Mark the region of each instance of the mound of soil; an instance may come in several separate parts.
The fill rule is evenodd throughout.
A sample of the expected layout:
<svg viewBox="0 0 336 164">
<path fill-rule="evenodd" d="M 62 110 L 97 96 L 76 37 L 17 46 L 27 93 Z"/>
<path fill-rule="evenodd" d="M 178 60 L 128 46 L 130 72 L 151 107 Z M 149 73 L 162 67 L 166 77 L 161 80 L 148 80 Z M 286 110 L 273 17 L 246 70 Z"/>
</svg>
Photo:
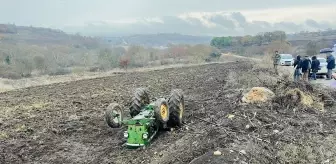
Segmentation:
<svg viewBox="0 0 336 164">
<path fill-rule="evenodd" d="M 319 91 L 307 84 L 293 83 L 289 81 L 280 79 L 271 83 L 263 81 L 254 82 L 256 86 L 266 87 L 272 90 L 276 96 L 273 101 L 264 104 L 242 105 L 241 101 L 243 89 L 231 84 L 236 79 L 230 79 L 229 72 L 243 75 L 251 71 L 253 66 L 248 62 L 234 62 L 236 63 L 215 64 L 137 73 L 128 73 L 116 76 L 56 84 L 45 86 L 33 87 L 0 94 L 0 163 L 123 163 L 127 164 L 150 163 L 200 163 L 213 160 L 224 163 L 318 163 L 325 160 L 334 161 L 336 148 L 332 146 L 335 140 L 335 136 L 336 115 L 331 104 L 325 106 L 324 112 L 307 107 L 298 105 L 294 102 L 286 103 L 287 99 L 284 93 L 289 89 L 298 88 L 303 91 L 321 98 L 321 102 L 327 104 L 327 99 L 322 97 L 336 98 L 334 92 Z M 168 96 L 171 90 L 178 88 L 184 90 L 186 103 L 185 122 L 182 128 L 166 132 L 161 132 L 153 142 L 151 146 L 146 149 L 129 150 L 124 147 L 123 129 L 110 129 L 104 121 L 104 110 L 112 101 L 127 106 L 136 87 L 147 87 L 152 98 L 164 97 Z M 220 150 L 224 153 L 219 157 L 206 159 L 204 154 L 211 153 L 216 150 Z M 259 73 L 269 76 L 275 76 L 266 70 L 253 69 Z M 244 79 L 235 82 L 243 85 Z M 314 148 L 321 148 L 317 152 Z"/>
</svg>

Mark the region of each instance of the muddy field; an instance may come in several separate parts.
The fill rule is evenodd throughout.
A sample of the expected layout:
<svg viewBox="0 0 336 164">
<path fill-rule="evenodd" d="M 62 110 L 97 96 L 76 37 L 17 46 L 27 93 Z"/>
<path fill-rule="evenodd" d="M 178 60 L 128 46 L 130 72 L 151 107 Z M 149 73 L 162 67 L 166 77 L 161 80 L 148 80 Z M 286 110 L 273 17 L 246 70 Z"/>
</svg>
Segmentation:
<svg viewBox="0 0 336 164">
<path fill-rule="evenodd" d="M 178 68 L 136 73 L 126 73 L 115 76 L 34 87 L 2 93 L 0 95 L 0 163 L 112 163 L 138 164 L 143 163 L 234 163 L 310 163 L 335 162 L 336 158 L 335 134 L 336 119 L 335 108 L 329 100 L 336 98 L 336 93 L 318 90 L 307 84 L 295 84 L 285 79 L 274 78 L 274 74 L 268 70 L 255 68 L 248 62 L 234 62 L 223 64 L 215 64 L 182 68 Z M 185 122 L 183 128 L 161 133 L 148 149 L 129 150 L 124 147 L 123 129 L 111 129 L 105 124 L 103 115 L 105 109 L 112 101 L 127 105 L 136 87 L 148 87 L 152 98 L 168 96 L 170 91 L 177 88 L 183 89 L 186 101 Z M 272 90 L 278 95 L 273 101 L 265 104 L 251 105 L 245 105 L 240 102 L 243 90 L 254 85 L 266 86 Z M 283 96 L 282 92 L 291 88 L 298 88 L 312 95 L 316 95 L 325 106 L 325 111 L 321 112 L 312 108 L 301 106 L 288 97 Z M 213 157 L 209 154 L 216 150 L 220 150 L 223 154 L 218 157 Z M 229 114 L 235 116 L 227 118 Z"/>
</svg>

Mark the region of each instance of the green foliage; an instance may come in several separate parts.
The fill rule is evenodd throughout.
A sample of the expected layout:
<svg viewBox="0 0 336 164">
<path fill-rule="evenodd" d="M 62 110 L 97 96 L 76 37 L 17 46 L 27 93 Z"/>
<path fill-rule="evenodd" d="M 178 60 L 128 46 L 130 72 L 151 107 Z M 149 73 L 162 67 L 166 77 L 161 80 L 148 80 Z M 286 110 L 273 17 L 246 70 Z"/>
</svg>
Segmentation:
<svg viewBox="0 0 336 164">
<path fill-rule="evenodd" d="M 241 37 L 230 37 L 232 36 L 226 37 L 214 37 L 211 41 L 210 45 L 219 48 L 225 48 L 233 46 L 248 46 L 257 45 L 259 46 L 263 44 L 268 44 L 274 41 L 285 41 L 286 39 L 286 33 L 282 31 L 276 31 L 272 32 L 258 33 L 258 34 L 254 36 L 248 35 Z"/>
<path fill-rule="evenodd" d="M 207 58 L 206 57 L 205 61 L 208 62 L 216 60 L 220 60 L 219 59 L 221 55 L 222 54 L 218 51 L 215 51 L 211 52 Z"/>
<path fill-rule="evenodd" d="M 212 39 L 210 45 L 216 47 L 227 47 L 232 45 L 232 37 L 228 36 L 230 37 L 216 37 Z"/>
<path fill-rule="evenodd" d="M 7 55 L 5 59 L 6 64 L 9 65 L 11 64 L 11 61 L 9 56 Z"/>
<path fill-rule="evenodd" d="M 212 58 L 219 58 L 221 55 L 221 53 L 217 52 L 212 52 L 209 56 Z"/>
</svg>

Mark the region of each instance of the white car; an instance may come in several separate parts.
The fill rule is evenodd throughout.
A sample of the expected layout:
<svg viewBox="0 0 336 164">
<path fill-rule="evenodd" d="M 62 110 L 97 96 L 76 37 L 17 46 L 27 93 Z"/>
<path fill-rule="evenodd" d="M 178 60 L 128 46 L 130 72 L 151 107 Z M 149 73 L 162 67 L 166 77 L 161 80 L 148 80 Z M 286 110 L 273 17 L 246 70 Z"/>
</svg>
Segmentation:
<svg viewBox="0 0 336 164">
<path fill-rule="evenodd" d="M 290 54 L 280 54 L 280 58 L 279 65 L 284 66 L 293 66 L 294 64 L 294 59 L 292 55 Z"/>
</svg>

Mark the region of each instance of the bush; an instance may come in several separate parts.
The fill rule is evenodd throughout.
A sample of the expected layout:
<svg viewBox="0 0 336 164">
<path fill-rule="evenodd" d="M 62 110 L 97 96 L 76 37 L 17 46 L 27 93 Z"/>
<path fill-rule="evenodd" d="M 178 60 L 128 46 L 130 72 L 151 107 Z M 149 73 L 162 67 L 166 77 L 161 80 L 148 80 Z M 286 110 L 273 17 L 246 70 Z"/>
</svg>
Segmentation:
<svg viewBox="0 0 336 164">
<path fill-rule="evenodd" d="M 66 68 L 57 68 L 57 69 L 52 71 L 48 73 L 48 75 L 53 76 L 62 75 L 66 75 L 71 73 L 71 70 Z"/>
<path fill-rule="evenodd" d="M 174 64 L 174 59 L 164 59 L 160 61 L 161 65 L 169 65 Z"/>
<path fill-rule="evenodd" d="M 34 61 L 34 65 L 36 69 L 44 73 L 46 70 L 47 69 L 46 66 L 45 58 L 42 56 L 34 56 L 33 61 Z"/>
<path fill-rule="evenodd" d="M 3 78 L 17 80 L 15 79 L 20 79 L 23 77 L 21 75 L 15 72 L 7 71 L 3 71 L 5 72 L 0 72 L 0 77 Z"/>
<path fill-rule="evenodd" d="M 90 72 L 96 72 L 100 71 L 100 67 L 96 66 L 92 67 L 91 67 L 87 70 Z"/>
<path fill-rule="evenodd" d="M 85 71 L 86 70 L 82 67 L 76 67 L 72 68 L 71 72 L 75 74 L 83 74 Z"/>
<path fill-rule="evenodd" d="M 23 77 L 30 77 L 33 70 L 33 63 L 29 58 L 23 57 L 21 58 L 15 59 L 15 64 L 13 66 L 15 70 L 15 72 L 20 74 L 22 78 Z"/>
</svg>

